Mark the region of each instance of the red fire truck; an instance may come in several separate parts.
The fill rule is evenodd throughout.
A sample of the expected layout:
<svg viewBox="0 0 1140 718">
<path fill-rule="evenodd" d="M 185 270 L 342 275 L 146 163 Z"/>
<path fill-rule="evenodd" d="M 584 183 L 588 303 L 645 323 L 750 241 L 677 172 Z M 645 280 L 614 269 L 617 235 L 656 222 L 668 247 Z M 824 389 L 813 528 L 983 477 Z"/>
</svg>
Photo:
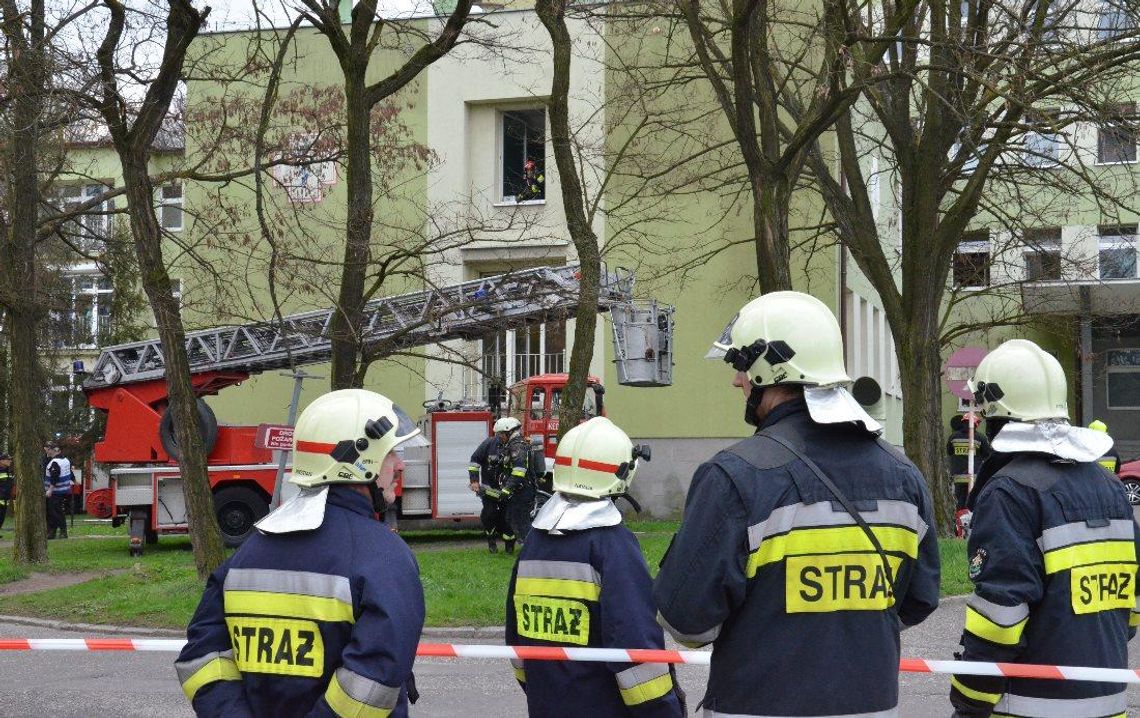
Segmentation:
<svg viewBox="0 0 1140 718">
<path fill-rule="evenodd" d="M 128 521 L 132 554 L 141 554 L 144 543 L 155 543 L 161 534 L 189 531 L 166 385 L 162 349 L 158 339 L 104 348 L 83 386 L 90 406 L 107 413 L 104 439 L 95 445 L 94 458 L 109 474 L 109 487 L 90 493 L 87 508 L 120 524 Z M 186 342 L 201 431 L 207 445 L 210 479 L 218 521 L 227 545 L 238 546 L 269 509 L 278 467 L 272 451 L 255 446 L 256 426 L 221 426 L 201 396 L 213 395 L 260 372 L 328 361 L 331 345 L 327 337 L 332 309 L 288 316 L 279 322 L 225 327 L 188 333 Z M 456 339 L 472 339 L 490 332 L 571 315 L 577 303 L 578 277 L 576 267 L 538 268 L 375 301 L 367 305 L 365 319 L 369 343 L 385 341 L 397 349 Z M 489 432 L 494 417 L 489 407 L 445 404 L 431 407 L 421 422 L 425 441 L 406 448 L 399 512 L 401 518 L 459 519 L 478 516 L 480 502 L 467 488 L 467 464 L 471 452 Z M 524 380 L 509 388 L 508 411 L 522 419 L 527 436 L 541 436 L 547 456 L 553 457 L 557 406 L 568 377 L 550 373 Z M 667 323 L 646 319 L 633 331 L 635 344 L 650 325 L 668 330 L 657 342 L 658 350 L 639 352 L 637 359 L 654 365 L 648 369 L 632 364 L 637 386 L 652 386 L 648 371 L 671 381 L 671 352 L 666 351 L 672 331 L 671 309 L 653 304 L 655 313 L 667 314 Z M 598 311 L 621 309 L 623 317 L 634 311 L 631 274 L 606 272 Z M 601 413 L 604 388 L 593 376 L 586 409 Z M 615 346 L 619 346 L 618 325 L 615 320 Z M 620 350 L 628 345 L 628 337 L 622 336 Z"/>
</svg>

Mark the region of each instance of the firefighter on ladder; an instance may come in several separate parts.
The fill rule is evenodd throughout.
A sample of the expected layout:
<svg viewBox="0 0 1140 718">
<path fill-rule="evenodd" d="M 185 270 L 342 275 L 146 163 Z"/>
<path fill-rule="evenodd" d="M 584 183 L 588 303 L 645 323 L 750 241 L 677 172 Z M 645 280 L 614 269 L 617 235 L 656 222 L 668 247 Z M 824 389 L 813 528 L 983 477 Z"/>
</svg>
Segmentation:
<svg viewBox="0 0 1140 718">
<path fill-rule="evenodd" d="M 416 700 L 412 667 L 424 618 L 424 598 L 416 561 L 405 543 L 375 518 L 393 500 L 392 483 L 401 460 L 393 449 L 419 433 L 414 423 L 388 399 L 370 391 L 351 389 L 324 394 L 305 409 L 296 424 L 291 482 L 301 486 L 299 493 L 257 524 L 258 531 L 209 578 L 205 592 L 187 630 L 187 642 L 175 665 L 182 688 L 199 716 L 234 718 L 289 716 L 407 716 L 407 704 Z"/>
<path fill-rule="evenodd" d="M 714 644 L 708 689 L 703 702 L 704 716 L 895 716 L 898 708 L 899 630 L 920 623 L 938 606 L 939 556 L 932 501 L 921 473 L 903 454 L 877 437 L 881 428 L 848 393 L 841 332 L 833 314 L 821 301 L 803 293 L 783 291 L 766 294 L 744 306 L 715 343 L 709 358 L 719 357 L 736 369 L 733 384 L 744 393 L 745 419 L 758 433 L 719 453 L 698 468 L 688 493 L 682 523 L 663 561 L 653 589 L 660 620 L 679 642 L 692 646 Z"/>
<path fill-rule="evenodd" d="M 664 633 L 654 620 L 650 575 L 636 537 L 626 528 L 612 499 L 626 494 L 641 458 L 649 459 L 648 448 L 634 447 L 627 435 L 606 418 L 595 418 L 570 430 L 558 445 L 553 478 L 554 495 L 536 515 L 532 532 L 522 549 L 509 584 L 505 629 L 507 645 L 663 649 Z M 530 715 L 534 718 L 678 718 L 684 715 L 683 696 L 667 664 L 587 663 L 512 660 L 516 676 L 525 691 Z"/>
<path fill-rule="evenodd" d="M 507 554 L 513 554 L 516 541 L 516 534 L 509 520 L 508 512 L 514 488 L 518 482 L 518 477 L 526 477 L 526 455 L 517 451 L 517 446 L 512 447 L 512 438 L 520 430 L 521 422 L 513 417 L 503 417 L 495 422 L 492 435 L 483 441 L 471 456 L 468 470 L 471 490 L 480 496 L 482 503 L 480 518 L 487 540 L 488 549 L 492 554 L 498 551 L 496 538 L 502 537 Z"/>
<path fill-rule="evenodd" d="M 1066 377 L 1058 361 L 1031 341 L 1009 340 L 983 358 L 968 385 L 983 413 L 995 452 L 980 472 L 968 502 L 974 516 L 967 551 L 974 592 L 966 602 L 962 660 L 1125 668 L 1128 662 L 1128 642 L 1137 625 L 1136 598 L 1138 531 L 1122 485 L 1095 463 L 1113 443 L 1107 435 L 1068 424 Z M 952 678 L 950 698 L 959 718 L 987 718 L 992 715 L 1038 718 L 1097 716 L 1123 718 L 1128 710 L 1124 684 L 957 675 Z"/>
</svg>

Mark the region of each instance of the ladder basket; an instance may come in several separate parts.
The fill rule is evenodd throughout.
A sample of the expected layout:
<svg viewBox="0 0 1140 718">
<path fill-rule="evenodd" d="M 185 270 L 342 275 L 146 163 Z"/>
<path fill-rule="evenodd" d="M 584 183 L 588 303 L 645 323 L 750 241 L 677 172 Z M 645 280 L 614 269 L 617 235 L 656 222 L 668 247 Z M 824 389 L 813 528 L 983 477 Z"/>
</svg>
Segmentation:
<svg viewBox="0 0 1140 718">
<path fill-rule="evenodd" d="M 619 384 L 640 387 L 657 387 L 672 385 L 673 356 L 674 307 L 651 300 L 634 300 L 610 306 L 610 311 L 613 327 L 614 356 Z"/>
</svg>

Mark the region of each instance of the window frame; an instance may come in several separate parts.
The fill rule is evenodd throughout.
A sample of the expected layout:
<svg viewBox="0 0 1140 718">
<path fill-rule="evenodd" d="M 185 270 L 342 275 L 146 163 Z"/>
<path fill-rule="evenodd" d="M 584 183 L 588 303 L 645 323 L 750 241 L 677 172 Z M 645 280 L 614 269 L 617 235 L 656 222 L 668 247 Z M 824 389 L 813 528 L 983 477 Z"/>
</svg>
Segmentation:
<svg viewBox="0 0 1140 718">
<path fill-rule="evenodd" d="M 1108 281 L 1124 279 L 1133 279 L 1140 278 L 1140 255 L 1138 255 L 1137 236 L 1137 224 L 1121 224 L 1117 225 L 1098 225 L 1098 254 L 1097 279 Z M 1102 268 L 1101 252 L 1107 250 L 1131 249 L 1133 253 L 1134 274 L 1130 277 L 1105 277 Z"/>
<path fill-rule="evenodd" d="M 991 272 L 993 260 L 992 245 L 989 238 L 989 234 L 987 230 L 964 233 L 957 246 L 952 260 L 951 275 L 952 284 L 955 289 L 968 290 L 982 290 L 988 288 L 992 282 Z M 957 260 L 960 255 L 985 255 L 984 273 L 985 283 L 980 285 L 972 284 L 959 284 L 956 276 Z"/>
<path fill-rule="evenodd" d="M 174 232 L 182 231 L 185 226 L 184 217 L 185 187 L 181 180 L 174 180 L 156 188 L 158 217 L 160 226 L 163 230 Z M 166 225 L 166 208 L 177 208 L 178 223 L 176 227 Z M 174 198 L 169 198 L 165 196 L 166 189 L 175 186 L 178 190 L 178 196 Z"/>
<path fill-rule="evenodd" d="M 493 205 L 499 207 L 532 206 L 541 206 L 546 204 L 549 187 L 546 178 L 548 174 L 548 167 L 546 147 L 549 137 L 549 118 L 545 105 L 533 106 L 503 107 L 496 111 L 496 136 L 497 158 L 495 173 L 495 198 Z M 522 112 L 538 112 L 542 113 L 543 131 L 543 149 L 542 172 L 544 179 L 542 186 L 543 197 L 535 199 L 516 200 L 517 195 L 509 195 L 505 194 L 507 178 L 505 171 L 506 155 L 506 126 L 505 121 L 508 115 Z"/>
<path fill-rule="evenodd" d="M 1115 40 L 1132 31 L 1136 30 L 1135 24 L 1128 18 L 1127 12 L 1121 5 L 1123 0 L 1100 0 L 1096 13 L 1097 19 L 1096 37 L 1100 41 L 1110 41 Z M 1123 24 L 1109 24 L 1114 21 L 1123 21 Z M 1105 21 L 1111 17 L 1110 23 Z"/>
<path fill-rule="evenodd" d="M 1061 229 L 1054 227 L 1029 230 L 1024 238 L 1024 246 L 1022 252 L 1026 275 L 1025 280 L 1029 282 L 1050 281 L 1057 281 L 1064 278 L 1064 269 L 1061 262 L 1062 236 Z M 1030 272 L 1029 257 L 1033 255 L 1055 254 L 1057 258 L 1057 277 L 1032 277 Z"/>
<path fill-rule="evenodd" d="M 1118 104 L 1114 109 L 1113 117 L 1107 119 L 1105 124 L 1097 125 L 1097 146 L 1096 165 L 1101 166 L 1130 165 L 1140 161 L 1140 151 L 1137 150 L 1140 143 L 1140 131 L 1116 123 L 1136 118 L 1136 104 L 1132 102 Z M 1131 153 L 1132 158 L 1128 160 L 1107 160 L 1102 158 L 1105 156 L 1104 147 L 1105 132 L 1114 130 L 1120 133 L 1128 132 L 1132 139 Z"/>
<path fill-rule="evenodd" d="M 1140 403 L 1134 406 L 1128 405 L 1113 405 L 1111 396 L 1110 385 L 1111 376 L 1115 374 L 1140 374 L 1140 365 L 1133 366 L 1129 365 L 1115 366 L 1111 363 L 1111 354 L 1125 352 L 1135 352 L 1140 353 L 1140 347 L 1118 347 L 1113 349 L 1105 350 L 1105 400 L 1107 408 L 1113 410 L 1140 410 Z"/>
</svg>

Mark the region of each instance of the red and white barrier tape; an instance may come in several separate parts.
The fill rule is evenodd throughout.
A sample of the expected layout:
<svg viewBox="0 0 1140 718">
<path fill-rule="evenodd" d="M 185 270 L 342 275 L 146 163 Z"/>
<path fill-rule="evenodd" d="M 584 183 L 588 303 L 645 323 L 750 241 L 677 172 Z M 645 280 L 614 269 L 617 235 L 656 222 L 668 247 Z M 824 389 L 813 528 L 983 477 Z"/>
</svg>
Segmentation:
<svg viewBox="0 0 1140 718">
<path fill-rule="evenodd" d="M 640 649 L 624 649 L 481 645 L 420 643 L 417 652 L 418 657 L 506 659 L 630 663 L 678 663 L 708 666 L 711 656 L 709 651 L 683 651 Z M 900 660 L 900 672 L 969 675 L 1123 683 L 1140 683 L 1140 670 L 1005 663 L 977 662 L 904 658 Z M 0 639 L 0 651 L 49 650 L 76 651 L 142 651 L 177 652 L 186 644 L 182 639 Z"/>
</svg>

